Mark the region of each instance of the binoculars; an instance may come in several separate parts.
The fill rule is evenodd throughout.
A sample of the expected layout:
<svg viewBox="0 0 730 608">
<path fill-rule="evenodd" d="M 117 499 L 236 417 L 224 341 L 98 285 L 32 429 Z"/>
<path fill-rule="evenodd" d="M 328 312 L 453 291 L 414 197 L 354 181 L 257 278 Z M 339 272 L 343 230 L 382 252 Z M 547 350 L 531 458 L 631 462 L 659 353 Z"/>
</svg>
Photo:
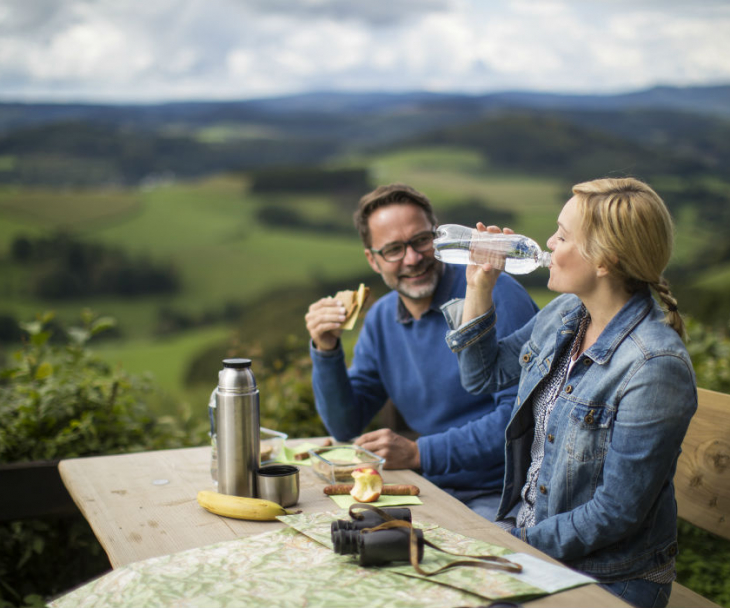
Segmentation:
<svg viewBox="0 0 730 608">
<path fill-rule="evenodd" d="M 367 528 L 373 528 L 385 522 L 387 519 L 378 513 L 383 513 L 393 519 L 410 522 L 412 522 L 410 509 L 406 508 L 398 508 L 393 507 L 374 510 L 365 510 L 360 512 L 350 520 L 337 520 L 332 522 L 331 529 L 333 533 L 337 530 L 361 530 Z"/>
<path fill-rule="evenodd" d="M 423 532 L 419 529 L 414 529 L 409 526 L 374 530 L 374 528 L 388 521 L 376 512 L 366 511 L 358 515 L 359 519 L 333 521 L 331 525 L 332 540 L 335 553 L 343 555 L 357 555 L 359 566 L 379 566 L 395 561 L 409 561 L 411 549 L 411 533 L 415 532 L 418 562 L 422 561 L 424 546 Z M 389 508 L 378 510 L 393 519 L 411 523 L 411 514 L 408 508 Z"/>
</svg>

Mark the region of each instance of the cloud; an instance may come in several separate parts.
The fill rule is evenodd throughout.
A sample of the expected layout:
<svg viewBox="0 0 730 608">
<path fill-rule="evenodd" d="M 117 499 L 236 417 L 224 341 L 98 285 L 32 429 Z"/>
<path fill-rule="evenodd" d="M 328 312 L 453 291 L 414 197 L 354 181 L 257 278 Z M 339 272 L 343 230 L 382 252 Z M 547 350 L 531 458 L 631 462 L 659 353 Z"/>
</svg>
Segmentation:
<svg viewBox="0 0 730 608">
<path fill-rule="evenodd" d="M 262 14 L 271 13 L 285 15 L 298 19 L 324 19 L 357 23 L 378 27 L 389 27 L 416 19 L 422 15 L 448 12 L 457 4 L 451 0 L 391 0 L 387 2 L 375 0 L 367 2 L 351 2 L 340 0 L 251 0 L 244 3 L 251 9 Z"/>
<path fill-rule="evenodd" d="M 599 0 L 589 3 L 579 0 L 370 0 L 364 3 L 334 0 L 7 0 L 0 0 L 0 95 L 7 99 L 138 101 L 217 98 L 226 99 L 279 95 L 312 90 L 423 90 L 479 93 L 507 89 L 533 89 L 569 92 L 611 92 L 664 84 L 692 84 L 730 82 L 730 6 L 718 0 L 700 0 L 689 5 L 677 0 Z"/>
</svg>

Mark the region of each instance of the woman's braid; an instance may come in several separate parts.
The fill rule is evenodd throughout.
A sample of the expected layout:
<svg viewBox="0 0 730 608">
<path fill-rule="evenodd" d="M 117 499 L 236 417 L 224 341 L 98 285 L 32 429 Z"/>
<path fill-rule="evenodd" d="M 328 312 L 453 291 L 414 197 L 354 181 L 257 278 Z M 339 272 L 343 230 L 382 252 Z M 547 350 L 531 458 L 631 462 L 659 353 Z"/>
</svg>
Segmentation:
<svg viewBox="0 0 730 608">
<path fill-rule="evenodd" d="M 667 324 L 671 327 L 684 339 L 686 336 L 686 330 L 684 322 L 678 310 L 677 300 L 673 295 L 665 278 L 661 277 L 658 282 L 650 284 L 666 308 L 665 315 Z"/>
</svg>

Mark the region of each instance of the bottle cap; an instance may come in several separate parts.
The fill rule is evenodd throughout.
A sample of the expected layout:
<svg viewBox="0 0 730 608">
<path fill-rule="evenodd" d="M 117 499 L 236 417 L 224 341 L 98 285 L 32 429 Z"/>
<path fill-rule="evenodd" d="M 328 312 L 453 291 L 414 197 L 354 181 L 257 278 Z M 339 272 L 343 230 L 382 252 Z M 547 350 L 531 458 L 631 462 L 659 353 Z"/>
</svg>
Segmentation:
<svg viewBox="0 0 730 608">
<path fill-rule="evenodd" d="M 223 364 L 225 368 L 242 369 L 248 367 L 250 367 L 252 362 L 251 359 L 241 358 L 230 358 L 223 360 Z"/>
<path fill-rule="evenodd" d="M 218 390 L 233 393 L 237 393 L 241 394 L 255 392 L 257 389 L 256 381 L 251 366 L 251 360 L 243 358 L 223 359 L 223 368 L 219 373 Z"/>
</svg>

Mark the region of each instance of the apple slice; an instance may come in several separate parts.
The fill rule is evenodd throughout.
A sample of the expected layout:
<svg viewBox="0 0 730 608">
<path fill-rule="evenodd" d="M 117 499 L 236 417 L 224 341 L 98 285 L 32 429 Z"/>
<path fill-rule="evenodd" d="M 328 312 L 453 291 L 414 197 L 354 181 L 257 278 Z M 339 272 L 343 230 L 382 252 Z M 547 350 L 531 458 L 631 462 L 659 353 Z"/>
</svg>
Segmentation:
<svg viewBox="0 0 730 608">
<path fill-rule="evenodd" d="M 351 474 L 355 481 L 350 494 L 356 501 L 366 503 L 375 501 L 380 497 L 383 487 L 383 482 L 382 477 L 376 469 L 368 466 L 363 466 L 354 470 Z"/>
</svg>

